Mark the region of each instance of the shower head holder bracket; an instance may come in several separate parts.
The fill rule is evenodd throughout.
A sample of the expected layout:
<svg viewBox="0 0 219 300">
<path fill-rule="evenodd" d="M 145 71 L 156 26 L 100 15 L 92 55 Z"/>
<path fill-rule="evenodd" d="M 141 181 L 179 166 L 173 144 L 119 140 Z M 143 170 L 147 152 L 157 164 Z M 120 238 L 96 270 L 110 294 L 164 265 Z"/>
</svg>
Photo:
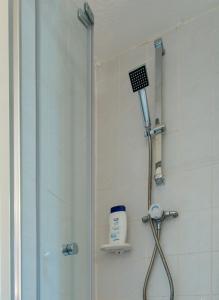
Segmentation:
<svg viewBox="0 0 219 300">
<path fill-rule="evenodd" d="M 153 136 L 159 134 L 163 134 L 165 132 L 166 128 L 164 124 L 159 124 L 161 125 L 154 127 L 156 128 L 151 129 L 150 133 L 152 137 Z"/>
<path fill-rule="evenodd" d="M 166 128 L 164 124 L 159 124 L 159 125 L 153 128 L 154 129 L 146 128 L 145 130 L 145 134 L 144 132 L 145 137 L 148 137 L 149 135 L 153 137 L 154 136 L 158 135 L 159 134 L 164 134 L 166 130 Z"/>
</svg>

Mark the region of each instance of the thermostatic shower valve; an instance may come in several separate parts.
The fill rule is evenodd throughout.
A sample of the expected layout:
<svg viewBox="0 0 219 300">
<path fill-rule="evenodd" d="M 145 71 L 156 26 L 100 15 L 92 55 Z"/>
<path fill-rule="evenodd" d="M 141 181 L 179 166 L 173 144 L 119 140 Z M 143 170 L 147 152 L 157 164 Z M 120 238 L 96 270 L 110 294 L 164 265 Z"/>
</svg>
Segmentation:
<svg viewBox="0 0 219 300">
<path fill-rule="evenodd" d="M 176 211 L 163 211 L 160 205 L 155 203 L 156 204 L 152 204 L 148 212 L 148 215 L 142 217 L 142 222 L 145 223 L 146 223 L 151 219 L 155 221 L 160 222 L 170 217 L 174 218 L 178 217 L 178 212 Z"/>
</svg>

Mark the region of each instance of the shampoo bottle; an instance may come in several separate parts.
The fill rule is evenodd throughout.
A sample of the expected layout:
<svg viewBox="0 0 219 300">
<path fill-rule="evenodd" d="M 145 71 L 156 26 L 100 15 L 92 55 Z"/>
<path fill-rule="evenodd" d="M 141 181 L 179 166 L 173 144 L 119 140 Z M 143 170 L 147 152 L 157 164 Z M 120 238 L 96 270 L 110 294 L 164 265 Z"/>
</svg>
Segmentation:
<svg viewBox="0 0 219 300">
<path fill-rule="evenodd" d="M 116 205 L 118 206 L 113 206 L 110 211 L 109 226 L 110 224 L 109 237 L 109 243 L 112 244 L 124 244 L 126 243 L 127 235 L 127 222 L 126 207 L 123 205 Z"/>
</svg>

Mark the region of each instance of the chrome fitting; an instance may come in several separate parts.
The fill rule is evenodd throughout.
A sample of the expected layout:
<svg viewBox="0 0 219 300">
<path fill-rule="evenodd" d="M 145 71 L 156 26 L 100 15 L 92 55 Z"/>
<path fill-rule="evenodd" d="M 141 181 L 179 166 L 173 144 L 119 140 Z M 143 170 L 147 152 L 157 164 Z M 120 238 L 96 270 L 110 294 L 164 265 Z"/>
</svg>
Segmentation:
<svg viewBox="0 0 219 300">
<path fill-rule="evenodd" d="M 153 136 L 159 134 L 163 134 L 164 133 L 166 128 L 164 124 L 159 124 L 161 125 L 157 126 L 154 128 L 150 130 L 150 135 Z"/>
<path fill-rule="evenodd" d="M 151 128 L 149 127 L 145 127 L 144 136 L 146 138 L 151 135 Z"/>
<path fill-rule="evenodd" d="M 161 161 L 157 161 L 159 162 L 156 162 L 155 167 L 155 171 L 154 178 L 156 185 L 161 185 L 165 183 L 165 179 L 162 171 L 163 170 L 162 166 L 162 162 Z"/>
<path fill-rule="evenodd" d="M 160 167 L 158 167 L 155 171 L 154 179 L 156 184 L 157 185 L 161 185 L 165 183 L 165 179 L 164 175 L 163 175 Z"/>
<path fill-rule="evenodd" d="M 157 48 L 161 48 L 162 50 L 162 55 L 165 55 L 165 51 L 163 45 L 162 39 L 160 38 L 159 38 L 155 40 L 154 43 L 154 47 Z"/>
<path fill-rule="evenodd" d="M 177 211 L 164 211 L 164 218 L 172 217 L 175 218 L 179 216 L 177 215 L 179 215 Z"/>
<path fill-rule="evenodd" d="M 147 216 L 143 216 L 142 218 L 142 222 L 145 223 L 147 223 L 149 221 L 150 217 L 148 214 Z"/>
</svg>

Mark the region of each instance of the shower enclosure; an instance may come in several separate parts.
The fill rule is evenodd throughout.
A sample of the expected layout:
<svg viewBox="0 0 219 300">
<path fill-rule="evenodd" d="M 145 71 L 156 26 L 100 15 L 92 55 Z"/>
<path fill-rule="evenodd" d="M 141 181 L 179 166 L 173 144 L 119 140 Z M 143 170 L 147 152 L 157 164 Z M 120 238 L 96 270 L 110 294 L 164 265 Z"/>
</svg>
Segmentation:
<svg viewBox="0 0 219 300">
<path fill-rule="evenodd" d="M 91 204 L 92 193 L 91 186 L 91 147 L 92 113 L 91 109 L 92 93 L 92 33 L 93 21 L 91 12 L 86 4 L 79 1 L 65 0 L 24 0 L 10 2 L 11 17 L 10 23 L 11 63 L 11 84 L 13 88 L 11 95 L 11 165 L 13 186 L 12 191 L 13 238 L 12 263 L 12 299 L 21 300 L 41 300 L 78 299 L 87 300 L 91 298 L 92 249 L 91 236 L 92 209 Z"/>
</svg>

